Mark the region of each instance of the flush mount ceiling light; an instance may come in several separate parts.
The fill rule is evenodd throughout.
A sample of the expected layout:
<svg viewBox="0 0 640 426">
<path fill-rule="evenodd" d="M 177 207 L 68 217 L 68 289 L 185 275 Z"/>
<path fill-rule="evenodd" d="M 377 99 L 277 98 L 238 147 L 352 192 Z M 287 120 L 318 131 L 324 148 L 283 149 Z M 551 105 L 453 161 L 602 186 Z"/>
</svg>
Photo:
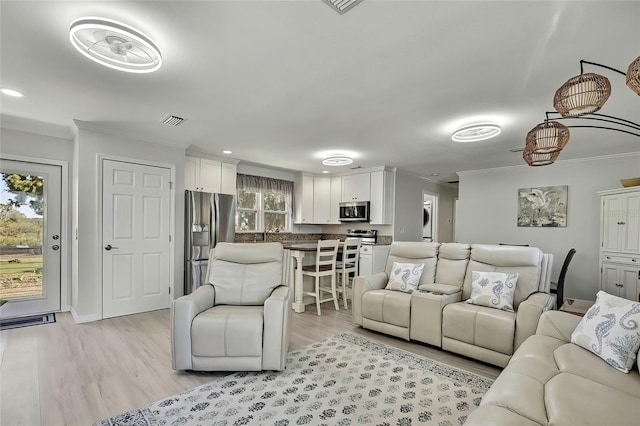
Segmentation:
<svg viewBox="0 0 640 426">
<path fill-rule="evenodd" d="M 501 130 L 500 126 L 494 123 L 478 123 L 470 125 L 464 126 L 454 131 L 451 137 L 454 142 L 476 142 L 492 138 L 500 134 Z"/>
<path fill-rule="evenodd" d="M 109 19 L 93 17 L 84 17 L 71 22 L 69 33 L 71 44 L 81 53 L 88 58 L 105 66 L 122 71 L 134 73 L 147 73 L 155 71 L 160 68 L 162 60 L 159 48 L 150 38 L 141 32 L 125 24 Z"/>
<path fill-rule="evenodd" d="M 337 155 L 332 155 L 323 159 L 321 164 L 328 166 L 343 166 L 348 165 L 353 163 L 353 159 L 347 156 L 339 154 L 335 154 Z"/>
<path fill-rule="evenodd" d="M 16 97 L 22 97 L 25 95 L 24 94 L 16 90 L 11 89 L 7 88 L 2 88 L 0 91 L 4 94 L 9 96 Z"/>
</svg>

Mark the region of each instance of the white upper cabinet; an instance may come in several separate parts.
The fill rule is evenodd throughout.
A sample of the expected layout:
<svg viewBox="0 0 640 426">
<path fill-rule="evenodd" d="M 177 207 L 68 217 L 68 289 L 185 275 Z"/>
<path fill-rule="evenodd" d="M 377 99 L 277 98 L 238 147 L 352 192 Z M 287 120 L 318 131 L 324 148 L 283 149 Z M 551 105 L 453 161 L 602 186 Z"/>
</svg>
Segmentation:
<svg viewBox="0 0 640 426">
<path fill-rule="evenodd" d="M 363 173 L 361 174 L 348 175 L 342 177 L 342 202 L 357 201 L 370 201 L 371 193 L 371 173 Z"/>
<path fill-rule="evenodd" d="M 602 196 L 602 235 L 601 250 L 633 254 L 640 253 L 640 188 L 633 190 L 620 190 L 621 193 L 612 193 Z"/>
<path fill-rule="evenodd" d="M 313 223 L 318 224 L 329 224 L 331 220 L 331 178 L 314 178 L 313 185 Z"/>
<path fill-rule="evenodd" d="M 233 164 L 227 163 L 222 163 L 221 168 L 221 185 L 220 192 L 224 194 L 229 194 L 236 195 L 237 191 L 236 185 L 237 177 L 237 166 Z"/>
<path fill-rule="evenodd" d="M 294 189 L 295 195 L 294 199 L 295 203 L 295 215 L 294 222 L 298 224 L 310 224 L 314 223 L 313 217 L 314 211 L 314 180 L 313 176 L 301 175 L 294 180 Z"/>
<path fill-rule="evenodd" d="M 370 206 L 370 224 L 375 225 L 386 225 L 393 224 L 394 182 L 393 172 L 389 171 L 377 171 L 371 173 Z"/>
<path fill-rule="evenodd" d="M 189 190 L 215 193 L 236 194 L 236 165 L 219 161 L 201 158 L 191 157 L 185 157 L 185 188 Z"/>
<path fill-rule="evenodd" d="M 342 199 L 342 176 L 331 177 L 330 211 L 330 224 L 342 224 L 339 220 L 339 204 Z"/>
</svg>

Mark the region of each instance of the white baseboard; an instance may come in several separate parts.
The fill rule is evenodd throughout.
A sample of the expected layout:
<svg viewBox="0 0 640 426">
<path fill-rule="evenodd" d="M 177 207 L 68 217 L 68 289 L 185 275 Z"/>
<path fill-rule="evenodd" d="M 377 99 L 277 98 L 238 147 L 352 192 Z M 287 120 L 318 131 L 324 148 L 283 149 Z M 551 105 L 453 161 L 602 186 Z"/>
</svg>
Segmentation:
<svg viewBox="0 0 640 426">
<path fill-rule="evenodd" d="M 78 315 L 73 307 L 71 307 L 70 310 L 74 320 L 77 324 L 91 322 L 100 320 L 102 319 L 98 317 L 99 316 L 94 314 L 92 315 Z"/>
</svg>

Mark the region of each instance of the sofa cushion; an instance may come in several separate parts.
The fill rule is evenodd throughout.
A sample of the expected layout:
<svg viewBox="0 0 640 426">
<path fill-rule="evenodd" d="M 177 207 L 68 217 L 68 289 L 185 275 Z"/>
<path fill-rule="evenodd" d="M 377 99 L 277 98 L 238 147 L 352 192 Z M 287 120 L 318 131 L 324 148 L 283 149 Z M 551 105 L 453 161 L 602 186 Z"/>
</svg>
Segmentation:
<svg viewBox="0 0 640 426">
<path fill-rule="evenodd" d="M 417 290 L 424 267 L 424 263 L 404 263 L 394 262 L 391 271 L 386 289 L 390 290 L 401 291 L 407 293 L 411 293 Z"/>
<path fill-rule="evenodd" d="M 518 274 L 494 272 L 484 272 L 472 271 L 472 291 L 469 299 L 466 300 L 467 303 L 514 312 L 513 305 L 513 300 Z"/>
<path fill-rule="evenodd" d="M 640 376 L 635 369 L 626 374 L 613 368 L 600 358 L 594 354 L 574 344 L 568 343 L 556 349 L 553 354 L 556 363 L 559 369 L 563 372 L 574 374 L 588 379 L 606 386 L 618 389 L 635 397 L 640 398 Z"/>
<path fill-rule="evenodd" d="M 473 244 L 463 287 L 462 299 L 468 299 L 471 293 L 472 271 L 517 273 L 519 275 L 514 295 L 513 309 L 517 309 L 518 305 L 539 289 L 541 277 L 541 266 L 543 255 L 539 248 L 529 247 L 504 246 Z"/>
<path fill-rule="evenodd" d="M 215 304 L 244 305 L 262 305 L 271 294 L 274 288 L 282 284 L 283 258 L 284 253 L 282 245 L 278 243 L 239 244 L 228 243 L 218 243 L 215 249 L 211 249 L 207 279 L 215 288 Z"/>
<path fill-rule="evenodd" d="M 609 425 L 637 425 L 640 414 L 639 399 L 617 389 L 601 384 L 571 373 L 560 373 L 547 382 L 544 388 L 544 397 L 549 425 L 592 425 L 596 426 Z"/>
<path fill-rule="evenodd" d="M 416 242 L 394 241 L 391 245 L 385 268 L 388 277 L 391 273 L 392 267 L 394 262 L 403 263 L 424 263 L 424 268 L 420 280 L 420 285 L 434 283 L 439 243 Z"/>
<path fill-rule="evenodd" d="M 611 295 L 603 291 L 598 291 L 595 304 L 587 312 L 572 334 L 570 341 L 594 353 L 616 369 L 626 373 L 631 369 L 636 359 L 636 355 L 640 346 L 640 303 L 634 302 L 630 300 Z"/>
<path fill-rule="evenodd" d="M 411 295 L 403 292 L 387 290 L 372 290 L 363 294 L 362 301 L 362 313 L 363 317 L 375 321 L 388 323 L 397 326 L 408 328 L 410 323 L 410 307 Z"/>
<path fill-rule="evenodd" d="M 210 357 L 233 357 L 262 356 L 263 318 L 263 306 L 226 306 L 222 305 L 211 308 L 197 315 L 192 322 L 191 331 L 192 352 L 193 356 Z"/>
<path fill-rule="evenodd" d="M 509 355 L 513 354 L 513 347 L 516 317 L 515 313 L 464 303 L 453 303 L 446 306 L 443 311 L 443 336 L 494 351 Z"/>
<path fill-rule="evenodd" d="M 440 247 L 438 255 L 438 261 L 436 267 L 436 271 L 435 282 L 439 284 L 446 284 L 461 287 L 463 283 L 467 265 L 470 254 L 470 245 L 459 243 L 443 243 Z"/>
</svg>

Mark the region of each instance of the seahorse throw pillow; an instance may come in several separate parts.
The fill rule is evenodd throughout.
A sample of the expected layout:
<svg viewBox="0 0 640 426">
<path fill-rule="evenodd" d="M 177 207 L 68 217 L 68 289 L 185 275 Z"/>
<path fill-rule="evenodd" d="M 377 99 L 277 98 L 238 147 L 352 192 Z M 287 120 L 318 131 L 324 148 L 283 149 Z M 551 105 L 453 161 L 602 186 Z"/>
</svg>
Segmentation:
<svg viewBox="0 0 640 426">
<path fill-rule="evenodd" d="M 507 311 L 514 312 L 513 303 L 516 284 L 519 274 L 515 273 L 485 272 L 472 271 L 472 289 L 470 297 L 466 302 L 472 304 L 490 307 Z"/>
<path fill-rule="evenodd" d="M 598 291 L 595 304 L 587 312 L 571 335 L 571 342 L 591 351 L 617 370 L 628 373 L 635 361 L 640 345 L 640 303 L 608 294 L 603 291 Z"/>
<path fill-rule="evenodd" d="M 402 263 L 394 262 L 390 274 L 386 289 L 406 292 L 407 294 L 417 290 L 424 267 L 423 263 L 416 264 L 408 263 Z"/>
</svg>

